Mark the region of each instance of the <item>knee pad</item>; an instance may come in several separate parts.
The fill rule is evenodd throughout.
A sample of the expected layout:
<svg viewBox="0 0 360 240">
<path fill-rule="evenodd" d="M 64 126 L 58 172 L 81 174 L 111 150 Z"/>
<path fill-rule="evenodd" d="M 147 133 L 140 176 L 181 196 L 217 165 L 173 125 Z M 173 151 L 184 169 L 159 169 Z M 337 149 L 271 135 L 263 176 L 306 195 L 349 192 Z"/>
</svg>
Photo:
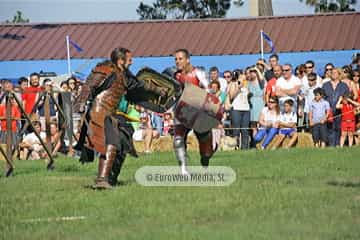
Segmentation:
<svg viewBox="0 0 360 240">
<path fill-rule="evenodd" d="M 175 137 L 173 143 L 173 145 L 175 149 L 180 148 L 186 147 L 185 146 L 184 139 L 181 137 Z"/>
</svg>

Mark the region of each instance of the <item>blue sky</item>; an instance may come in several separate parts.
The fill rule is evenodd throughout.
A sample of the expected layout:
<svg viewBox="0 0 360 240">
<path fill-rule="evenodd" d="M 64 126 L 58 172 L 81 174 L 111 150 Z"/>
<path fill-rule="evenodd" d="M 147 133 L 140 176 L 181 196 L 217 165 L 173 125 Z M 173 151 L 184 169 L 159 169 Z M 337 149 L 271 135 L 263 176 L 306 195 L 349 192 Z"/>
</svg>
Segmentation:
<svg viewBox="0 0 360 240">
<path fill-rule="evenodd" d="M 17 10 L 21 10 L 26 18 L 29 18 L 31 22 L 77 22 L 110 21 L 137 20 L 138 16 L 136 12 L 136 9 L 140 2 L 140 0 L 82 0 L 0 0 L 0 23 L 12 18 Z M 274 15 L 286 15 L 309 14 L 314 12 L 313 8 L 298 0 L 273 0 Z M 227 17 L 232 18 L 247 17 L 249 12 L 248 7 L 248 2 L 253 0 L 245 0 L 245 4 L 240 8 L 232 6 L 227 15 Z M 358 12 L 360 9 L 360 2 L 359 0 L 356 6 Z M 144 3 L 152 3 L 154 0 L 143 0 Z"/>
</svg>

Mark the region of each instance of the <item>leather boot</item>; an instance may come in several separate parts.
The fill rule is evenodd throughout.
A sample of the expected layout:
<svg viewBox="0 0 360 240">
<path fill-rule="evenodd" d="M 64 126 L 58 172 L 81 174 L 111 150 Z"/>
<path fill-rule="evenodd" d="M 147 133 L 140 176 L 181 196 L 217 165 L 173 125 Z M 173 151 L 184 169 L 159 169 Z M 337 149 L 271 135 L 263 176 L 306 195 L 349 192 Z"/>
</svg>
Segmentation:
<svg viewBox="0 0 360 240">
<path fill-rule="evenodd" d="M 109 183 L 113 186 L 117 185 L 118 181 L 117 182 L 118 177 L 120 174 L 121 168 L 125 159 L 125 155 L 119 156 L 118 154 L 113 164 L 112 169 L 109 176 Z"/>
<path fill-rule="evenodd" d="M 99 167 L 97 179 L 95 181 L 94 189 L 111 189 L 112 187 L 109 182 L 109 177 L 112 167 L 114 161 L 116 157 L 116 147 L 113 145 L 108 145 L 106 149 L 106 152 L 105 159 L 101 158 L 99 160 Z"/>
<path fill-rule="evenodd" d="M 106 161 L 106 156 L 104 155 L 100 155 L 99 160 L 98 166 L 98 170 L 97 179 L 100 178 L 100 173 L 104 167 L 105 159 Z"/>
<path fill-rule="evenodd" d="M 207 168 L 209 165 L 209 161 L 211 157 L 212 156 L 201 156 L 200 162 L 201 162 L 202 167 Z"/>
</svg>

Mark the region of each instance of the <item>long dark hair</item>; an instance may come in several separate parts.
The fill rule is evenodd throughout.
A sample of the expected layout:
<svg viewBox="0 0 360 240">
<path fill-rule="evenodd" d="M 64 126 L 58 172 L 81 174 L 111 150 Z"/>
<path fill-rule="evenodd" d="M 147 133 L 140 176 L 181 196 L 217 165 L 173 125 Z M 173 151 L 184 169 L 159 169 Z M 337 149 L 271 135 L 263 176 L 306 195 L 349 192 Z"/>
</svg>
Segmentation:
<svg viewBox="0 0 360 240">
<path fill-rule="evenodd" d="M 119 48 L 115 48 L 111 53 L 110 60 L 111 58 L 112 63 L 117 64 L 117 62 L 119 59 L 123 59 L 125 62 L 126 56 L 126 54 L 131 52 L 127 49 L 122 47 L 117 47 Z"/>
<path fill-rule="evenodd" d="M 280 110 L 279 101 L 278 97 L 274 96 L 271 96 L 269 99 L 270 102 L 271 100 L 275 102 L 276 104 L 275 109 L 277 114 L 280 114 Z"/>
<path fill-rule="evenodd" d="M 359 76 L 360 77 L 360 70 L 358 69 L 354 69 L 356 70 L 352 70 L 351 74 L 351 78 L 353 81 L 354 75 L 356 72 Z M 359 80 L 357 83 L 359 86 L 360 88 L 360 78 Z"/>
</svg>

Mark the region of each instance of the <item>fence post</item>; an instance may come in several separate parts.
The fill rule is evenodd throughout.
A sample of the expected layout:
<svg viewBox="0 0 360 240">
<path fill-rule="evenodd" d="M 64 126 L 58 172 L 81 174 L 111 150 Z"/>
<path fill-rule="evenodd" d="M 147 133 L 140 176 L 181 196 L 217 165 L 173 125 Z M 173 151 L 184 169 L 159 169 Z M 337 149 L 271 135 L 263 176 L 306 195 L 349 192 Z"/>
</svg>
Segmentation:
<svg viewBox="0 0 360 240">
<path fill-rule="evenodd" d="M 49 92 L 45 92 L 44 112 L 45 118 L 45 123 L 46 137 L 46 141 L 47 147 L 50 153 L 52 153 L 51 135 L 50 128 L 50 96 Z"/>
</svg>

